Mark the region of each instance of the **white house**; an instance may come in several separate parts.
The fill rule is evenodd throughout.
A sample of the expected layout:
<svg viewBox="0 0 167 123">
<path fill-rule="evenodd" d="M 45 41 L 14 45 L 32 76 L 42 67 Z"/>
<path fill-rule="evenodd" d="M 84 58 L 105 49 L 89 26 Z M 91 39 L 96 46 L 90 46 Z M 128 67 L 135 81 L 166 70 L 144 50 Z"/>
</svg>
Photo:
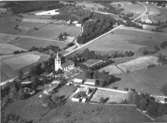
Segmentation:
<svg viewBox="0 0 167 123">
<path fill-rule="evenodd" d="M 83 80 L 78 78 L 74 78 L 72 81 L 76 84 L 82 84 L 83 82 Z"/>
<path fill-rule="evenodd" d="M 86 79 L 84 83 L 84 84 L 89 85 L 95 86 L 96 82 L 96 80 L 94 79 Z"/>
<path fill-rule="evenodd" d="M 51 15 L 51 16 L 60 14 L 61 13 L 56 11 L 59 9 L 55 9 L 51 10 L 45 11 L 36 12 L 35 15 L 40 16 L 42 16 Z"/>
</svg>

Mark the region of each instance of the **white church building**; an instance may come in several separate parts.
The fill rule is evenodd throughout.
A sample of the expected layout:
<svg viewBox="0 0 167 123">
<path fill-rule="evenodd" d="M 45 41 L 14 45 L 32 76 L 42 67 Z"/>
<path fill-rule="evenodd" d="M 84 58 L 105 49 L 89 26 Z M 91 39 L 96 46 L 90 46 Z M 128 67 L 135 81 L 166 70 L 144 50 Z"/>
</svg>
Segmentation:
<svg viewBox="0 0 167 123">
<path fill-rule="evenodd" d="M 58 70 L 61 70 L 66 72 L 70 71 L 74 69 L 74 62 L 70 60 L 69 60 L 62 64 L 61 58 L 60 58 L 58 53 L 57 53 L 54 64 L 55 70 L 56 73 Z"/>
</svg>

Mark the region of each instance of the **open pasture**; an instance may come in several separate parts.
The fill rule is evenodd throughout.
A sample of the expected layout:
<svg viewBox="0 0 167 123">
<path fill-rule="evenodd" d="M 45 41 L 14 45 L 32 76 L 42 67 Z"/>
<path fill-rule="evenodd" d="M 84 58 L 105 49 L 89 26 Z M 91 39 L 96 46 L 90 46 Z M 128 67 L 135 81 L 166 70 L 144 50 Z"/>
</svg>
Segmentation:
<svg viewBox="0 0 167 123">
<path fill-rule="evenodd" d="M 148 9 L 150 17 L 150 19 L 151 19 L 153 23 L 166 22 L 167 20 L 167 8 L 158 8 L 157 6 L 153 5 L 145 4 L 145 5 Z"/>
<path fill-rule="evenodd" d="M 144 8 L 141 4 L 128 2 L 114 2 L 110 4 L 111 6 L 116 8 L 123 9 L 122 13 L 127 14 L 133 13 L 134 14 L 133 17 L 134 18 L 143 13 L 144 12 Z"/>
<path fill-rule="evenodd" d="M 137 71 L 137 70 L 148 69 L 148 67 L 152 65 L 152 66 L 156 66 L 160 65 L 158 61 L 158 58 L 155 56 L 145 56 L 141 57 L 127 61 L 128 62 L 125 62 L 115 65 L 112 64 L 100 69 L 99 71 L 101 72 L 103 71 L 108 72 L 113 75 L 121 74 L 126 73 Z"/>
<path fill-rule="evenodd" d="M 159 65 L 158 58 L 155 56 L 144 56 L 142 57 L 141 57 L 131 60 L 127 62 L 116 65 L 123 71 L 126 72 L 132 72 L 143 69 L 147 69 L 149 67 L 147 66 L 156 65 L 154 66 Z"/>
<path fill-rule="evenodd" d="M 72 36 L 78 36 L 80 34 L 81 30 L 79 27 L 71 26 L 73 25 L 59 24 L 47 24 L 49 25 L 45 25 L 44 27 L 39 28 L 39 30 L 30 32 L 26 34 L 29 35 L 39 37 L 43 37 L 53 39 L 58 39 L 57 37 L 60 33 L 65 32 L 71 35 Z"/>
<path fill-rule="evenodd" d="M 134 51 L 134 52 L 139 50 L 140 48 L 148 46 L 148 47 L 151 46 L 151 47 L 154 46 L 159 45 L 159 44 L 167 39 L 167 35 L 165 33 L 157 32 L 153 32 L 141 30 L 136 30 L 128 27 L 122 28 L 121 26 L 121 29 L 118 29 L 112 33 L 106 35 L 98 39 L 92 43 L 85 47 L 91 50 L 105 52 L 115 51 L 117 50 L 122 51 L 129 50 Z"/>
<path fill-rule="evenodd" d="M 13 52 L 18 50 L 21 51 L 19 50 L 24 51 L 24 49 L 22 48 L 20 48 L 10 44 L 0 43 L 0 56 L 2 53 L 2 55 L 14 53 Z"/>
<path fill-rule="evenodd" d="M 6 64 L 15 71 L 20 69 L 24 67 L 34 63 L 38 61 L 40 58 L 40 56 L 38 55 L 33 54 L 29 53 L 24 54 L 23 52 L 23 54 L 15 55 L 11 57 L 7 58 L 5 58 L 1 61 L 5 64 Z"/>
<path fill-rule="evenodd" d="M 7 16 L 3 17 L 0 17 L 0 32 L 7 33 L 16 34 L 20 32 L 17 30 L 16 31 L 16 27 L 15 29 L 16 25 L 19 25 L 21 21 L 20 18 L 21 17 L 13 16 Z"/>
<path fill-rule="evenodd" d="M 151 94 L 158 95 L 165 95 L 161 92 L 161 88 L 167 83 L 167 65 L 163 65 L 165 66 L 158 66 L 147 69 L 144 69 L 137 71 L 129 73 L 124 73 L 116 76 L 122 79 L 121 80 L 114 83 L 110 85 L 111 89 L 113 87 L 118 87 L 120 89 L 129 88 L 133 88 L 137 90 L 138 91 L 146 92 Z"/>
<path fill-rule="evenodd" d="M 19 70 L 25 70 L 26 72 L 26 69 L 30 68 L 30 67 L 38 62 L 47 60 L 49 57 L 50 56 L 41 53 L 35 52 L 28 52 L 30 53 L 25 53 L 14 55 L 10 55 L 2 56 L 1 59 L 1 63 L 0 67 L 2 68 L 0 68 L 2 75 L 1 73 L 0 78 L 2 78 L 1 82 L 2 81 L 15 77 L 18 74 Z"/>
<path fill-rule="evenodd" d="M 68 44 L 66 42 L 56 41 L 58 40 L 52 41 L 48 41 L 50 40 L 45 41 L 47 40 L 42 40 L 30 38 L 18 38 L 14 40 L 9 43 L 19 47 L 26 49 L 29 49 L 33 47 L 33 46 L 38 47 L 46 47 L 50 45 L 59 46 L 57 47 L 63 48 Z"/>
</svg>

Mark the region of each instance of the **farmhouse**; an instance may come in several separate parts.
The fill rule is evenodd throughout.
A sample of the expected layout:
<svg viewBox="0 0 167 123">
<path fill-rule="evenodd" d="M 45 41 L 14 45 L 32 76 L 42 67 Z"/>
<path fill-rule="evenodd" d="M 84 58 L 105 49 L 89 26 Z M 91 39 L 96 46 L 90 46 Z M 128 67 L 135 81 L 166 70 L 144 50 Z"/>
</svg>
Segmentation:
<svg viewBox="0 0 167 123">
<path fill-rule="evenodd" d="M 93 67 L 100 64 L 101 63 L 103 63 L 103 60 L 95 59 L 90 59 L 88 60 L 82 64 L 89 68 Z"/>
<path fill-rule="evenodd" d="M 75 84 L 82 84 L 83 82 L 83 80 L 79 78 L 74 78 L 73 81 Z"/>
<path fill-rule="evenodd" d="M 84 84 L 89 85 L 95 86 L 96 82 L 96 80 L 94 79 L 86 79 L 84 83 Z"/>
</svg>

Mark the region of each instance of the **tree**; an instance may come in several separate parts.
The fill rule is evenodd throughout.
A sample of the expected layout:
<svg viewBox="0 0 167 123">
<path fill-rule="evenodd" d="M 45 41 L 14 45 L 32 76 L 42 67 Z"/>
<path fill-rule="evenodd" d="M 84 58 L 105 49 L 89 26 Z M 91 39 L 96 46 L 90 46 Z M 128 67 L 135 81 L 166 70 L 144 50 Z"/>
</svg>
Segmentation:
<svg viewBox="0 0 167 123">
<path fill-rule="evenodd" d="M 23 79 L 24 74 L 22 70 L 19 70 L 18 75 L 18 79 L 21 80 Z"/>
<path fill-rule="evenodd" d="M 167 95 L 167 84 L 163 85 L 165 86 L 162 86 L 161 91 L 165 94 L 163 95 Z"/>
</svg>

